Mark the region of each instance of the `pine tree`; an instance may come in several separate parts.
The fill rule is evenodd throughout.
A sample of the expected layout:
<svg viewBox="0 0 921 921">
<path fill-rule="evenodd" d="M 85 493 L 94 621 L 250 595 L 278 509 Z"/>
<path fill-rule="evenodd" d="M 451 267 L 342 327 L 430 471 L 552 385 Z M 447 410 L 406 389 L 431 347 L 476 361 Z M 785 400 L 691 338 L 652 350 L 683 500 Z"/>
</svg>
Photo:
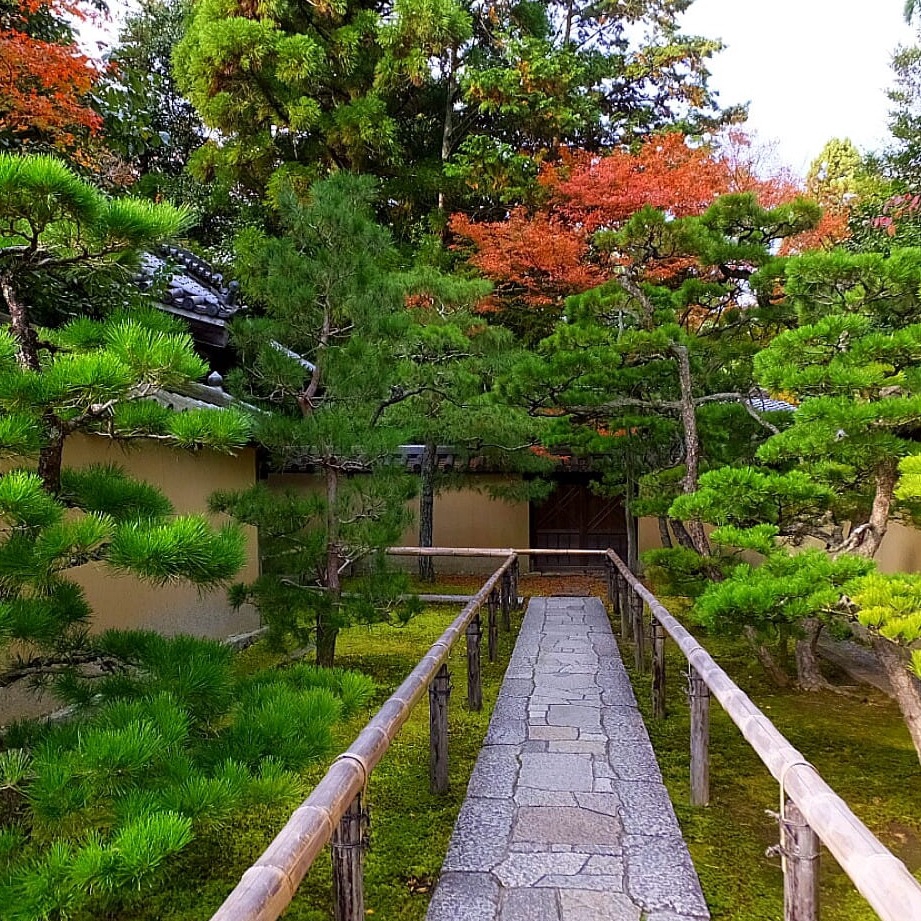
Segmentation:
<svg viewBox="0 0 921 921">
<path fill-rule="evenodd" d="M 136 632 L 90 633 L 92 611 L 71 571 L 92 560 L 155 584 L 183 580 L 206 588 L 226 583 L 244 563 L 244 537 L 235 525 L 216 529 L 203 515 L 176 516 L 167 498 L 151 484 L 131 480 L 117 466 L 62 467 L 66 439 L 79 433 L 110 440 L 154 440 L 190 449 L 234 450 L 249 440 L 250 420 L 236 410 L 173 412 L 156 401 L 164 389 L 181 388 L 208 371 L 177 321 L 149 307 L 126 310 L 118 288 L 129 286 L 138 251 L 182 230 L 189 216 L 167 205 L 108 199 L 55 159 L 0 155 L 0 289 L 11 319 L 0 330 L 0 545 L 0 689 L 28 680 L 76 708 L 67 722 L 25 723 L 6 729 L 0 754 L 0 916 L 18 921 L 100 917 L 126 907 L 158 881 L 191 842 L 224 826 L 246 804 L 294 800 L 302 794 L 297 769 L 330 750 L 332 722 L 367 701 L 373 689 L 366 679 L 346 673 L 321 673 L 304 667 L 260 676 L 241 677 L 230 648 L 211 640 Z M 31 296 L 61 278 L 91 280 L 98 293 L 97 316 L 69 316 L 45 303 L 40 327 Z"/>
<path fill-rule="evenodd" d="M 804 255 L 790 260 L 779 279 L 788 308 L 793 312 L 798 325 L 776 337 L 755 359 L 756 379 L 770 391 L 785 393 L 799 404 L 789 425 L 763 443 L 757 454 L 765 470 L 718 470 L 708 475 L 698 493 L 675 501 L 674 514 L 696 514 L 720 527 L 713 537 L 729 548 L 757 550 L 768 557 L 762 567 L 737 566 L 726 581 L 703 592 L 697 608 L 709 622 L 762 627 L 778 621 L 789 623 L 802 638 L 797 647 L 800 683 L 807 688 L 825 686 L 815 661 L 815 646 L 823 624 L 855 613 L 842 597 L 846 593 L 863 600 L 874 610 L 862 617 L 875 628 L 871 641 L 891 680 L 917 748 L 921 754 L 921 701 L 916 684 L 904 680 L 905 666 L 884 630 L 885 588 L 877 575 L 853 584 L 851 580 L 868 572 L 893 516 L 913 517 L 911 503 L 898 507 L 896 493 L 900 459 L 917 455 L 915 435 L 921 418 L 921 396 L 918 391 L 921 330 L 918 293 L 921 276 L 921 250 L 895 250 L 889 258 L 877 253 L 853 254 L 840 251 Z M 823 547 L 795 554 L 790 549 L 808 538 Z M 901 636 L 894 617 L 890 634 Z"/>
<path fill-rule="evenodd" d="M 426 270 L 417 281 L 428 293 L 410 298 L 412 323 L 405 348 L 408 378 L 403 386 L 406 399 L 393 409 L 412 441 L 423 445 L 420 474 L 419 547 L 433 547 L 435 495 L 462 486 L 470 488 L 472 481 L 455 471 L 441 471 L 437 464 L 437 447 L 446 445 L 461 463 L 472 460 L 506 472 L 537 474 L 548 471 L 550 463 L 530 450 L 538 443 L 536 422 L 525 412 L 500 397 L 494 386 L 498 378 L 513 365 L 519 353 L 508 330 L 487 323 L 464 308 L 453 307 L 445 300 L 460 295 L 472 300 L 489 289 L 481 283 L 451 279 L 445 291 L 445 279 L 436 279 Z M 546 483 L 538 477 L 492 491 L 495 498 L 520 500 L 546 494 Z M 433 557 L 419 557 L 419 578 L 432 583 L 436 577 Z"/>
<path fill-rule="evenodd" d="M 188 216 L 170 206 L 105 197 L 58 161 L 48 157 L 1 155 L 0 160 L 0 290 L 11 320 L 0 334 L 0 450 L 17 468 L 0 478 L 3 516 L 8 526 L 0 542 L 4 573 L 0 587 L 3 647 L 18 643 L 20 662 L 5 674 L 4 683 L 26 676 L 39 677 L 95 654 L 85 635 L 91 613 L 78 586 L 64 576 L 67 570 L 91 560 L 102 560 L 115 569 L 133 572 L 155 583 L 184 578 L 206 587 L 228 580 L 243 562 L 242 536 L 235 529 L 214 530 L 201 516 L 175 517 L 166 499 L 149 485 L 134 482 L 113 466 L 64 471 L 62 463 L 66 440 L 79 433 L 120 440 L 151 438 L 193 449 L 204 445 L 231 452 L 246 442 L 250 430 L 246 417 L 235 411 L 173 413 L 153 400 L 160 391 L 201 378 L 208 370 L 177 323 L 151 308 L 133 313 L 118 309 L 95 318 L 62 316 L 47 309 L 44 327 L 39 327 L 27 294 L 62 276 L 70 280 L 92 274 L 102 296 L 108 284 L 130 283 L 128 272 L 140 248 L 174 235 L 188 223 Z"/>
<path fill-rule="evenodd" d="M 407 432 L 393 416 L 393 408 L 408 398 L 411 367 L 405 348 L 412 320 L 404 300 L 414 289 L 400 267 L 390 234 L 373 220 L 374 181 L 341 173 L 314 185 L 303 202 L 291 187 L 281 194 L 283 237 L 248 231 L 239 240 L 239 268 L 248 296 L 262 307 L 263 315 L 238 324 L 234 332 L 243 367 L 231 380 L 231 387 L 266 412 L 257 417 L 256 436 L 280 467 L 290 464 L 318 473 L 324 488 L 318 494 L 275 493 L 262 486 L 243 493 L 216 496 L 215 505 L 241 521 L 260 526 L 263 543 L 263 577 L 238 591 L 236 598 L 252 598 L 278 637 L 287 634 L 316 643 L 317 664 L 332 665 L 338 628 L 352 620 L 389 616 L 400 588 L 383 571 L 381 550 L 394 543 L 408 523 L 406 504 L 415 486 L 398 457 Z M 362 585 L 343 593 L 342 572 L 358 563 L 371 573 Z"/>
<path fill-rule="evenodd" d="M 195 158 L 199 175 L 232 177 L 246 192 L 275 202 L 276 179 L 294 175 L 303 187 L 335 168 L 375 174 L 386 181 L 385 205 L 400 240 L 429 230 L 424 221 L 434 208 L 456 207 L 490 214 L 534 196 L 539 161 L 556 157 L 561 144 L 596 149 L 633 140 L 675 123 L 700 131 L 739 114 L 737 109 L 720 112 L 707 86 L 706 62 L 720 47 L 718 42 L 681 35 L 677 20 L 688 0 L 631 3 L 519 2 L 468 0 L 396 0 L 384 3 L 359 2 L 254 5 L 233 0 L 205 0 L 196 4 L 185 36 L 174 54 L 178 83 L 208 126 L 221 134 Z"/>
<path fill-rule="evenodd" d="M 5 791 L 0 816 L 0 914 L 9 921 L 59 921 L 116 916 L 131 911 L 153 886 L 164 885 L 180 854 L 228 833 L 240 811 L 273 804 L 292 805 L 305 796 L 302 767 L 332 753 L 332 725 L 366 708 L 375 686 L 365 675 L 302 665 L 243 676 L 230 647 L 212 640 L 181 636 L 169 638 L 146 632 L 113 632 L 99 637 L 99 644 L 119 667 L 90 681 L 70 681 L 64 697 L 78 706 L 78 715 L 67 722 L 18 724 L 6 732 L 0 759 L 0 783 Z"/>
</svg>

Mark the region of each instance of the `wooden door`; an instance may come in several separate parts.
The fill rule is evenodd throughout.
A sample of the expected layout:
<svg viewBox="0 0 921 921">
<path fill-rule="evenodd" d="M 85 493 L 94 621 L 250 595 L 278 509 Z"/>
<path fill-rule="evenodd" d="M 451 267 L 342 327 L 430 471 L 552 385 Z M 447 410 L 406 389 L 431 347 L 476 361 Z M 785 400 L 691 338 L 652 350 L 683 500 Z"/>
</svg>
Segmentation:
<svg viewBox="0 0 921 921">
<path fill-rule="evenodd" d="M 598 496 L 591 490 L 588 477 L 574 476 L 560 480 L 551 495 L 541 504 L 532 502 L 530 508 L 530 540 L 532 548 L 571 549 L 604 549 L 611 547 L 624 557 L 626 553 L 626 524 L 621 499 Z M 597 568 L 599 564 L 587 562 L 583 559 L 548 554 L 535 557 L 532 561 L 532 567 L 541 571 L 557 571 L 567 569 Z"/>
</svg>

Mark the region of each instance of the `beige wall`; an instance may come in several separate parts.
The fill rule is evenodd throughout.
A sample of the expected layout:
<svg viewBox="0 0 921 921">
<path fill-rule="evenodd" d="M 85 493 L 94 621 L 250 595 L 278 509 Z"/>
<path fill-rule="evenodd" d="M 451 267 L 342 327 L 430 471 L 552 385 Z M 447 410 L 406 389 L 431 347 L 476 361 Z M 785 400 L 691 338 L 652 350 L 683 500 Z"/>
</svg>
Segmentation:
<svg viewBox="0 0 921 921">
<path fill-rule="evenodd" d="M 73 570 L 68 574 L 83 587 L 95 615 L 92 626 L 94 631 L 115 627 L 128 629 L 149 628 L 168 634 L 186 632 L 219 638 L 258 627 L 258 615 L 249 605 L 234 612 L 227 602 L 225 588 L 201 592 L 195 586 L 183 585 L 151 586 L 130 575 L 115 575 L 101 564 L 94 563 Z M 247 448 L 232 456 L 205 450 L 195 453 L 184 452 L 150 441 L 138 441 L 126 446 L 101 438 L 74 436 L 65 445 L 64 466 L 78 468 L 94 463 L 112 463 L 121 466 L 132 477 L 149 482 L 163 491 L 180 514 L 206 512 L 208 497 L 214 491 L 246 488 L 255 482 L 256 472 L 255 450 Z M 249 528 L 246 565 L 237 578 L 248 581 L 258 575 L 258 557 L 255 530 Z M 225 516 L 211 516 L 217 524 L 226 520 Z"/>
<path fill-rule="evenodd" d="M 495 548 L 527 547 L 529 543 L 529 509 L 527 501 L 508 502 L 490 497 L 484 490 L 491 484 L 500 484 L 508 481 L 508 477 L 500 475 L 471 475 L 469 480 L 480 488 L 469 487 L 445 492 L 435 497 L 434 512 L 434 545 L 449 547 L 480 547 Z M 281 490 L 309 491 L 321 489 L 321 477 L 302 474 L 272 474 L 268 480 L 270 488 Z M 444 558 L 436 562 L 440 572 L 490 572 L 495 568 L 489 560 L 453 559 Z M 400 544 L 408 546 L 418 546 L 418 517 L 419 503 L 417 498 L 409 503 L 414 522 L 400 538 Z"/>
<path fill-rule="evenodd" d="M 892 522 L 889 527 L 876 556 L 876 560 L 881 571 L 886 573 L 899 572 L 921 572 L 921 530 L 905 526 L 897 522 Z"/>
<path fill-rule="evenodd" d="M 100 564 L 90 564 L 70 571 L 68 575 L 82 586 L 95 615 L 90 629 L 97 631 L 113 627 L 128 629 L 155 629 L 166 634 L 185 632 L 218 638 L 255 629 L 259 624 L 256 610 L 248 605 L 234 612 L 228 604 L 224 587 L 204 593 L 189 585 L 151 586 L 129 575 L 117 576 Z M 81 467 L 93 463 L 116 463 L 132 476 L 155 485 L 165 493 L 179 513 L 206 513 L 208 496 L 217 489 L 242 489 L 255 483 L 256 470 L 255 451 L 246 448 L 234 457 L 207 451 L 192 454 L 178 451 L 154 442 L 136 442 L 126 449 L 106 439 L 75 436 L 67 442 L 63 463 L 69 467 Z M 52 697 L 35 695 L 22 685 L 0 691 L 0 726 L 13 719 L 42 715 L 57 705 Z M 247 562 L 238 577 L 242 580 L 255 578 L 259 570 L 255 530 L 248 529 Z M 225 516 L 211 516 L 219 524 Z"/>
</svg>

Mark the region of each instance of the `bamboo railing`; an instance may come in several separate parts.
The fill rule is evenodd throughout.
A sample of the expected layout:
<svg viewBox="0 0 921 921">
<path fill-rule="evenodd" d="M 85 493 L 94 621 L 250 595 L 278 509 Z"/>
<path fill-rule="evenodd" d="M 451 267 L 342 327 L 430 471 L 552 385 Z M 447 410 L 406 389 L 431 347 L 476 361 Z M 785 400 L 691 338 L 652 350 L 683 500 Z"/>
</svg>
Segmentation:
<svg viewBox="0 0 921 921">
<path fill-rule="evenodd" d="M 344 753 L 336 758 L 329 770 L 256 862 L 243 875 L 239 883 L 213 916 L 211 921 L 275 921 L 288 906 L 309 868 L 328 842 L 332 841 L 333 885 L 338 921 L 364 919 L 362 871 L 367 814 L 363 803 L 367 780 L 427 689 L 430 697 L 430 783 L 434 793 L 447 791 L 448 746 L 447 711 L 451 680 L 446 664 L 456 641 L 464 634 L 467 642 L 468 704 L 473 710 L 482 708 L 480 664 L 481 609 L 487 605 L 490 660 L 495 661 L 499 611 L 508 612 L 517 597 L 517 558 L 513 551 L 499 551 L 487 554 L 505 559 Z"/>
<path fill-rule="evenodd" d="M 883 921 L 921 921 L 921 886 L 902 863 L 875 837 L 800 753 L 727 675 L 699 643 L 643 585 L 616 554 L 609 550 L 609 599 L 624 623 L 632 625 L 638 650 L 645 632 L 641 615 L 644 602 L 652 613 L 653 655 L 653 716 L 665 716 L 665 664 L 664 645 L 666 633 L 678 646 L 689 663 L 689 694 L 691 709 L 691 802 L 703 806 L 709 801 L 709 773 L 708 750 L 710 693 L 716 698 L 780 786 L 781 853 L 783 860 L 785 897 L 785 921 L 815 921 L 819 913 L 818 878 L 819 841 L 823 842 L 852 882 Z"/>
<path fill-rule="evenodd" d="M 369 776 L 427 689 L 430 701 L 430 783 L 434 792 L 447 790 L 447 708 L 451 682 L 446 663 L 455 642 L 464 634 L 467 639 L 468 707 L 482 706 L 479 666 L 482 607 L 488 608 L 488 654 L 494 662 L 500 609 L 506 623 L 510 607 L 517 602 L 518 557 L 544 554 L 602 558 L 608 563 L 608 600 L 621 619 L 622 636 L 633 639 L 637 671 L 645 674 L 647 653 L 644 603 L 651 610 L 653 716 L 665 717 L 665 639 L 670 636 L 687 659 L 691 718 L 691 805 L 704 806 L 709 802 L 709 701 L 714 695 L 780 786 L 780 852 L 783 857 L 785 921 L 818 921 L 819 842 L 823 842 L 856 887 L 883 921 L 921 921 L 921 885 L 867 828 L 815 770 L 612 550 L 433 548 L 394 547 L 391 554 L 503 558 L 501 564 L 347 750 L 343 753 L 214 915 L 211 921 L 275 921 L 289 904 L 310 866 L 328 842 L 333 841 L 333 880 L 337 921 L 357 921 L 364 916 L 362 885 L 363 842 L 366 819 L 363 796 Z"/>
</svg>

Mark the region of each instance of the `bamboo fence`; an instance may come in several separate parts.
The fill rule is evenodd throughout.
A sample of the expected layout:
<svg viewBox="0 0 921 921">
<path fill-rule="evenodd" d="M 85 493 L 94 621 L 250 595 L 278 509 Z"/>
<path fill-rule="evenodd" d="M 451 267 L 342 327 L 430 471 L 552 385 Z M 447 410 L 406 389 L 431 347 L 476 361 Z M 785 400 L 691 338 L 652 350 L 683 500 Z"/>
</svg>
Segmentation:
<svg viewBox="0 0 921 921">
<path fill-rule="evenodd" d="M 490 620 L 494 622 L 500 600 L 500 587 L 509 588 L 517 559 L 513 552 L 505 551 L 488 555 L 504 556 L 504 562 L 495 571 L 344 753 L 337 757 L 326 774 L 263 853 L 244 874 L 236 887 L 212 917 L 212 921 L 275 921 L 288 906 L 312 863 L 330 840 L 334 839 L 334 885 L 338 917 L 364 918 L 361 890 L 361 869 L 363 810 L 360 802 L 369 778 L 417 703 L 433 684 L 441 694 L 432 694 L 433 728 L 440 735 L 432 740 L 432 779 L 434 788 L 443 773 L 446 778 L 446 712 L 448 688 L 446 663 L 457 640 L 465 634 L 468 641 L 468 674 L 474 685 L 472 696 L 479 695 L 479 673 L 470 672 L 479 662 L 479 613 L 484 604 L 490 605 Z M 436 766 L 434 755 L 437 747 L 441 759 Z"/>
<path fill-rule="evenodd" d="M 702 685 L 715 697 L 781 787 L 782 849 L 785 877 L 785 918 L 789 921 L 818 918 L 817 847 L 810 840 L 810 829 L 826 846 L 859 891 L 883 921 L 921 921 L 921 886 L 904 864 L 878 840 L 808 762 L 689 633 L 646 588 L 613 551 L 606 551 L 615 572 L 611 595 L 616 607 L 624 605 L 621 589 L 626 586 L 651 609 L 654 630 L 663 630 L 680 648 L 690 666 L 692 717 L 696 699 L 698 714 L 707 710 Z M 692 718 L 692 788 L 697 785 L 696 796 L 706 802 L 708 785 L 700 770 L 706 768 L 706 732 Z M 654 696 L 664 695 L 664 653 L 661 691 L 654 685 Z M 699 750 L 694 752 L 696 735 Z"/>
<path fill-rule="evenodd" d="M 780 786 L 781 847 L 785 892 L 785 921 L 816 921 L 818 917 L 818 844 L 820 839 L 883 921 L 921 921 L 921 886 L 905 866 L 877 839 L 815 770 L 612 550 L 436 548 L 393 547 L 389 553 L 402 556 L 495 557 L 504 560 L 410 674 L 332 767 L 217 911 L 211 921 L 275 921 L 288 906 L 311 864 L 331 839 L 334 845 L 334 885 L 337 921 L 355 921 L 364 916 L 361 877 L 363 818 L 362 796 L 369 777 L 415 706 L 428 689 L 430 704 L 432 789 L 444 789 L 447 775 L 447 699 L 451 689 L 446 664 L 453 646 L 463 633 L 467 637 L 468 705 L 479 706 L 480 610 L 486 605 L 489 612 L 489 653 L 493 660 L 499 608 L 505 622 L 517 596 L 517 557 L 547 554 L 605 558 L 609 563 L 608 599 L 620 613 L 623 636 L 633 638 L 638 669 L 645 670 L 646 630 L 642 614 L 644 602 L 652 613 L 652 680 L 654 717 L 665 716 L 665 636 L 677 643 L 688 662 L 691 715 L 691 801 L 698 806 L 709 801 L 709 697 L 713 694 Z"/>
</svg>

